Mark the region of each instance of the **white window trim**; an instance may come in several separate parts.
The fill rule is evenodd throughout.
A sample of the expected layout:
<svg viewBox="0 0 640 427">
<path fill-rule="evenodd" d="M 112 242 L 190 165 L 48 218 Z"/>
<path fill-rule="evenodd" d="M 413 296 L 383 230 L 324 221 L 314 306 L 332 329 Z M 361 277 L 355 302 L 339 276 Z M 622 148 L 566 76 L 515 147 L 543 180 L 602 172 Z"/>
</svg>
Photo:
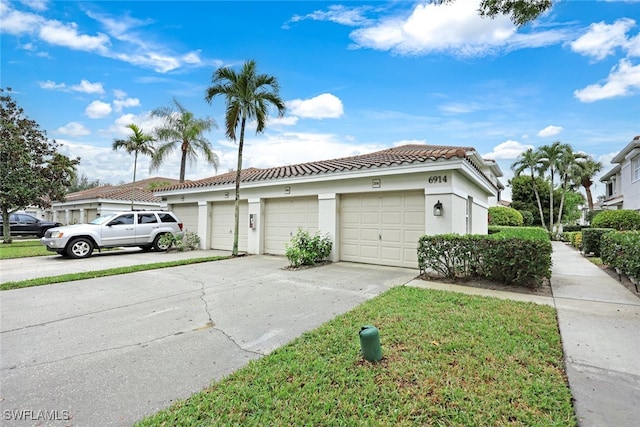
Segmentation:
<svg viewBox="0 0 640 427">
<path fill-rule="evenodd" d="M 640 181 L 640 155 L 637 156 L 631 160 L 631 179 L 632 183 L 639 181 Z"/>
</svg>

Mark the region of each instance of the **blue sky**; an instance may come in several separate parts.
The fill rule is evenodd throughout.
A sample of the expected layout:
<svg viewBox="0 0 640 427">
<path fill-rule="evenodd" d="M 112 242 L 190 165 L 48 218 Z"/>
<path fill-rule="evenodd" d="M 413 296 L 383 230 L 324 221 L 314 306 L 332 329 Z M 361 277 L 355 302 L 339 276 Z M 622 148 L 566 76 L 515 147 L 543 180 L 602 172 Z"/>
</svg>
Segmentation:
<svg viewBox="0 0 640 427">
<path fill-rule="evenodd" d="M 511 175 L 509 167 L 521 151 L 559 140 L 604 162 L 607 170 L 611 158 L 640 132 L 640 1 L 557 1 L 549 12 L 525 28 L 515 28 L 507 18 L 483 19 L 476 14 L 478 0 L 460 0 L 443 7 L 419 1 L 257 1 L 113 1 L 89 2 L 33 0 L 29 1 L 0 1 L 1 87 L 11 87 L 18 102 L 62 148 L 63 154 L 81 158 L 79 172 L 108 183 L 131 182 L 133 157 L 110 149 L 114 139 L 128 136 L 126 124 L 136 123 L 149 133 L 158 122 L 148 113 L 156 108 L 170 105 L 173 96 L 198 117 L 212 117 L 219 127 L 206 135 L 220 159 L 219 174 L 236 166 L 237 146 L 224 137 L 224 100 L 205 103 L 204 93 L 217 66 L 240 67 L 245 60 L 255 59 L 260 72 L 276 76 L 288 108 L 284 119 L 271 119 L 264 135 L 248 131 L 243 167 L 266 167 L 354 155 L 408 143 L 472 146 L 486 157 L 498 160 L 505 174 L 504 184 Z M 148 172 L 148 159 L 140 158 L 137 177 L 178 176 L 179 158 L 177 151 L 158 171 Z M 187 167 L 187 179 L 199 179 L 217 174 L 205 161 Z M 599 183 L 594 194 L 601 194 L 605 188 Z"/>
</svg>

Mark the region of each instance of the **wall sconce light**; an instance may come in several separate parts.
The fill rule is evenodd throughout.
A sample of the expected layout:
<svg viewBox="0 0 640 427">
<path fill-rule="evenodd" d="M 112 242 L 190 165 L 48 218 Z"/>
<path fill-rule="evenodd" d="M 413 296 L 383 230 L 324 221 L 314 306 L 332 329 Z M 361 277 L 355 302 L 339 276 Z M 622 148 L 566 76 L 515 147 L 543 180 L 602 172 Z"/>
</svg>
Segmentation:
<svg viewBox="0 0 640 427">
<path fill-rule="evenodd" d="M 443 207 L 442 203 L 438 200 L 438 202 L 434 205 L 433 210 L 433 215 L 436 216 L 442 216 L 443 212 Z"/>
</svg>

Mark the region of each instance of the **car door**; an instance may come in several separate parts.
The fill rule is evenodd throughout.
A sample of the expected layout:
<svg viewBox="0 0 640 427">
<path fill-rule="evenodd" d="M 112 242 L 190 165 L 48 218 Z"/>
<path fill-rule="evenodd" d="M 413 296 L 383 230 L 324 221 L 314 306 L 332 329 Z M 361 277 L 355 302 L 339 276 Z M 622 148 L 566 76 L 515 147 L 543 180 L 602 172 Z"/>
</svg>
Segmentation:
<svg viewBox="0 0 640 427">
<path fill-rule="evenodd" d="M 11 228 L 12 234 L 18 234 L 25 235 L 40 234 L 38 220 L 30 215 L 22 214 L 15 214 L 11 216 Z"/>
<path fill-rule="evenodd" d="M 155 213 L 147 212 L 137 212 L 136 235 L 136 243 L 144 245 L 145 244 L 152 244 L 151 236 L 155 234 L 155 230 L 159 228 L 161 224 L 159 222 L 157 217 Z"/>
<path fill-rule="evenodd" d="M 127 213 L 119 215 L 102 225 L 102 246 L 127 246 L 135 244 L 135 213 Z"/>
</svg>

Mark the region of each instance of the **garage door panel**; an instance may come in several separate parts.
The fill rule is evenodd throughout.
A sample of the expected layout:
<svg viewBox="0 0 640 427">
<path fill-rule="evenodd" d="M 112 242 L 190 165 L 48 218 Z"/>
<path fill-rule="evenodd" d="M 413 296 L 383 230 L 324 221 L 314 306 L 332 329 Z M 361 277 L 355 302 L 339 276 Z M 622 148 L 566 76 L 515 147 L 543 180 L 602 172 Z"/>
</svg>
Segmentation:
<svg viewBox="0 0 640 427">
<path fill-rule="evenodd" d="M 312 234 L 318 232 L 318 200 L 316 196 L 311 197 L 299 197 L 293 198 L 271 199 L 266 200 L 265 205 L 264 234 L 264 252 L 270 254 L 285 255 L 286 245 L 297 232 L 299 228 L 308 231 Z M 358 223 L 358 218 L 354 217 L 353 221 L 354 225 Z"/>
<path fill-rule="evenodd" d="M 174 213 L 178 216 L 179 220 L 183 223 L 183 230 L 196 234 L 198 233 L 198 207 L 197 203 L 188 203 L 186 204 L 178 204 L 173 206 L 172 211 Z"/>
<path fill-rule="evenodd" d="M 366 194 L 350 194 L 341 196 L 340 254 L 341 260 L 378 264 L 417 268 L 417 244 L 419 237 L 424 234 L 425 213 L 424 190 L 407 192 Z"/>
<path fill-rule="evenodd" d="M 213 249 L 226 250 L 232 250 L 233 244 L 235 220 L 235 202 L 220 202 L 212 204 L 212 223 L 211 246 Z M 241 202 L 239 212 L 239 224 L 238 251 L 246 252 L 248 239 L 248 204 Z"/>
</svg>

